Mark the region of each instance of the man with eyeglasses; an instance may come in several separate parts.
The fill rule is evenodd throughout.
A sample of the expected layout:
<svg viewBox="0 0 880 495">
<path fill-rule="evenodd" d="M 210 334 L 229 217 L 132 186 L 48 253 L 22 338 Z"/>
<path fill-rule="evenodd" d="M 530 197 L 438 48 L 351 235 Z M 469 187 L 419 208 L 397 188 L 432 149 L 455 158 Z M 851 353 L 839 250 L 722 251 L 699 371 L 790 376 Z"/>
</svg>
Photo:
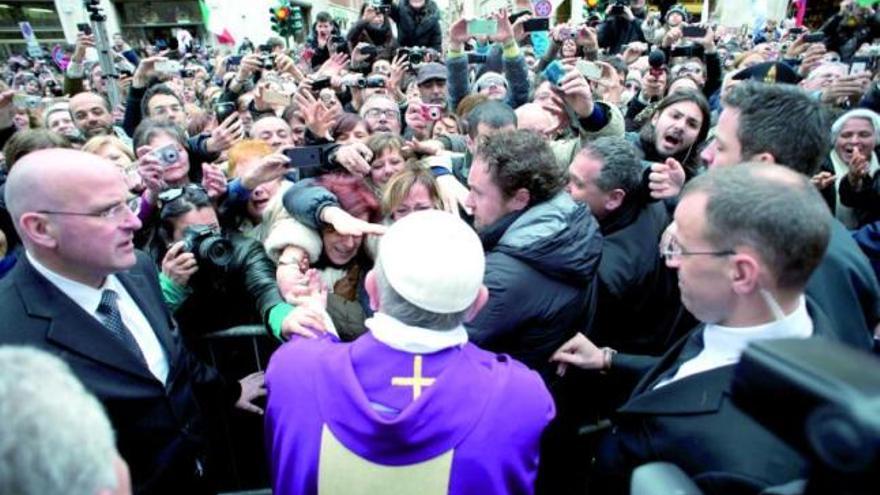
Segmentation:
<svg viewBox="0 0 880 495">
<path fill-rule="evenodd" d="M 396 103 L 388 96 L 383 94 L 377 94 L 370 97 L 362 106 L 360 110 L 360 115 L 365 121 L 368 129 L 371 134 L 383 132 L 396 135 L 400 135 L 401 131 L 400 109 Z"/>
<path fill-rule="evenodd" d="M 619 353 L 610 348 L 599 348 L 580 333 L 553 354 L 562 374 L 568 366 L 604 371 L 620 378 L 639 380 L 631 396 L 613 418 L 614 428 L 600 440 L 594 471 L 595 492 L 606 494 L 628 493 L 630 472 L 641 464 L 661 460 L 679 465 L 707 494 L 753 493 L 803 477 L 807 465 L 805 459 L 739 409 L 727 395 L 736 362 L 750 342 L 782 338 L 835 338 L 824 311 L 804 294 L 807 282 L 829 243 L 831 217 L 820 196 L 807 179 L 781 166 L 747 164 L 702 174 L 688 184 L 675 211 L 674 220 L 660 249 L 669 267 L 678 271 L 682 303 L 701 323 L 660 358 Z"/>
<path fill-rule="evenodd" d="M 723 109 L 719 117 L 714 140 L 704 149 L 702 157 L 709 168 L 734 166 L 744 161 L 781 164 L 807 177 L 813 177 L 818 173 L 823 157 L 827 157 L 830 149 L 830 133 L 823 108 L 804 91 L 792 85 L 745 82 L 734 87 L 723 99 Z M 826 311 L 833 322 L 835 330 L 843 341 L 860 348 L 871 349 L 880 326 L 880 287 L 869 262 L 842 223 L 833 220 L 830 245 L 807 288 L 808 294 Z"/>
<path fill-rule="evenodd" d="M 251 400 L 265 393 L 260 378 L 228 384 L 212 369 L 198 362 L 180 343 L 177 327 L 162 299 L 155 267 L 146 255 L 135 250 L 132 237 L 142 224 L 126 204 L 127 188 L 122 174 L 113 164 L 94 155 L 72 150 L 50 149 L 27 154 L 10 173 L 4 194 L 26 253 L 0 284 L 0 344 L 30 345 L 60 356 L 89 390 L 102 401 L 117 433 L 117 448 L 129 464 L 136 493 L 212 493 L 212 488 L 205 475 L 202 413 L 194 391 L 204 398 L 252 410 Z"/>
</svg>

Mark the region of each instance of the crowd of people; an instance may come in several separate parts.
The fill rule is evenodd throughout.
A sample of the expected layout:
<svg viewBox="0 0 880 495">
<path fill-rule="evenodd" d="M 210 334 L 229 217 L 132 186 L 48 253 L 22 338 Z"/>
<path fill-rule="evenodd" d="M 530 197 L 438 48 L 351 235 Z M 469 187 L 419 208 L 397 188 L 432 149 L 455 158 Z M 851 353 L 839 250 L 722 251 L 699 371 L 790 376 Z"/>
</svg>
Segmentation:
<svg viewBox="0 0 880 495">
<path fill-rule="evenodd" d="M 95 34 L 79 32 L 68 65 L 19 56 L 0 64 L 0 346 L 0 409 L 5 420 L 0 449 L 0 493 L 213 493 L 225 489 L 221 465 L 230 448 L 255 459 L 256 483 L 280 493 L 475 493 L 628 494 L 633 469 L 656 460 L 675 463 L 706 493 L 754 493 L 810 477 L 810 460 L 750 417 L 729 396 L 735 367 L 749 344 L 768 339 L 830 339 L 871 354 L 880 335 L 880 43 L 880 12 L 849 0 L 821 26 L 800 27 L 791 18 L 747 29 L 700 24 L 680 5 L 613 2 L 581 24 L 559 21 L 543 27 L 530 6 L 452 22 L 444 31 L 434 0 L 363 3 L 358 21 L 345 33 L 327 12 L 318 12 L 303 43 L 286 44 L 280 37 L 226 48 L 132 46 L 117 33 L 110 48 L 118 74 L 109 78 L 95 58 Z M 217 357 L 204 343 L 226 329 L 249 325 L 264 327 L 259 350 L 240 342 Z M 250 359 L 255 352 L 269 360 L 265 372 Z M 120 105 L 110 104 L 111 85 L 119 89 Z"/>
</svg>

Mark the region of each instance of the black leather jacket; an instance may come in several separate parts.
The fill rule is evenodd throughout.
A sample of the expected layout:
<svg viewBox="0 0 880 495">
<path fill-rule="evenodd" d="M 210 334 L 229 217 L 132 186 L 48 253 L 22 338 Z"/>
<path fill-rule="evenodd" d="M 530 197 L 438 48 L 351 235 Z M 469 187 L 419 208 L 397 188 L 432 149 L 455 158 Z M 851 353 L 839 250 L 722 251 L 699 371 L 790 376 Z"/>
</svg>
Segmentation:
<svg viewBox="0 0 880 495">
<path fill-rule="evenodd" d="M 258 241 L 236 233 L 230 233 L 225 236 L 232 242 L 234 255 L 229 265 L 221 269 L 200 261 L 199 269 L 188 282 L 192 293 L 174 314 L 185 337 L 191 338 L 239 325 L 268 323 L 269 312 L 275 305 L 284 302 L 277 285 L 275 274 L 276 267 Z"/>
</svg>

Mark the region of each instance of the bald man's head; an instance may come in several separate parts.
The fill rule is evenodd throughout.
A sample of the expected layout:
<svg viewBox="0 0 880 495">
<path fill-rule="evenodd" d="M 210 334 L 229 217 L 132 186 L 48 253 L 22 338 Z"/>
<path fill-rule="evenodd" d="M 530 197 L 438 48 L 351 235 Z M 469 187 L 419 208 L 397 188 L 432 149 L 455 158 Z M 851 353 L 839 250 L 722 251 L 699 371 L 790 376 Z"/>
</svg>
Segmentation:
<svg viewBox="0 0 880 495">
<path fill-rule="evenodd" d="M 294 144 L 292 133 L 290 125 L 282 119 L 274 116 L 268 116 L 260 119 L 253 123 L 250 132 L 251 136 L 264 141 L 270 145 L 276 151 L 285 146 L 289 146 Z"/>
<path fill-rule="evenodd" d="M 527 103 L 516 109 L 517 125 L 517 129 L 533 131 L 543 136 L 548 137 L 559 127 L 559 120 L 552 114 L 536 103 Z"/>
<path fill-rule="evenodd" d="M 130 267 L 135 263 L 133 235 L 142 225 L 126 203 L 128 192 L 123 175 L 113 163 L 90 153 L 65 149 L 47 149 L 28 154 L 19 161 L 8 177 L 5 193 L 8 208 L 24 246 L 43 265 L 61 275 L 92 286 L 99 286 L 107 275 Z"/>
<path fill-rule="evenodd" d="M 110 162 L 94 154 L 68 149 L 53 148 L 33 152 L 21 158 L 8 176 L 5 191 L 6 206 L 15 221 L 23 212 L 56 209 L 71 201 L 76 201 L 80 189 L 87 189 L 90 182 L 97 177 L 119 175 L 118 169 Z"/>
</svg>

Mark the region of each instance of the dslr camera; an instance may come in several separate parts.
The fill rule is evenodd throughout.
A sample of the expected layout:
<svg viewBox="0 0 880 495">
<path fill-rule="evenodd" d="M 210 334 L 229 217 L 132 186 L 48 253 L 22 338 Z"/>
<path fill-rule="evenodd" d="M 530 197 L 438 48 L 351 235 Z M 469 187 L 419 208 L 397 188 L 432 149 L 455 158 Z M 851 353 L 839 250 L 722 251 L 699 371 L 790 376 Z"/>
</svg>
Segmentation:
<svg viewBox="0 0 880 495">
<path fill-rule="evenodd" d="M 396 51 L 396 56 L 405 56 L 410 66 L 410 71 L 415 72 L 420 65 L 425 62 L 429 51 L 423 47 L 401 47 Z"/>
<path fill-rule="evenodd" d="M 411 66 L 416 66 L 421 64 L 425 61 L 427 53 L 426 49 L 418 47 L 409 49 L 408 61 Z"/>
<path fill-rule="evenodd" d="M 349 54 L 350 51 L 347 40 L 343 36 L 337 35 L 332 35 L 328 43 L 328 46 L 331 54 L 338 53 L 342 53 Z"/>
<path fill-rule="evenodd" d="M 610 10 L 608 15 L 624 15 L 624 8 L 629 6 L 630 1 L 626 0 L 616 0 Z"/>
<path fill-rule="evenodd" d="M 387 16 L 390 12 L 392 3 L 392 0 L 370 0 L 370 5 L 379 12 Z"/>
<path fill-rule="evenodd" d="M 274 57 L 270 54 L 262 54 L 258 57 L 260 57 L 260 65 L 263 70 L 274 70 Z"/>
<path fill-rule="evenodd" d="M 231 262 L 233 255 L 233 247 L 231 242 L 208 225 L 193 225 L 186 228 L 183 235 L 183 251 L 194 254 L 196 260 L 199 266 L 211 265 L 220 268 L 225 268 Z"/>
</svg>

